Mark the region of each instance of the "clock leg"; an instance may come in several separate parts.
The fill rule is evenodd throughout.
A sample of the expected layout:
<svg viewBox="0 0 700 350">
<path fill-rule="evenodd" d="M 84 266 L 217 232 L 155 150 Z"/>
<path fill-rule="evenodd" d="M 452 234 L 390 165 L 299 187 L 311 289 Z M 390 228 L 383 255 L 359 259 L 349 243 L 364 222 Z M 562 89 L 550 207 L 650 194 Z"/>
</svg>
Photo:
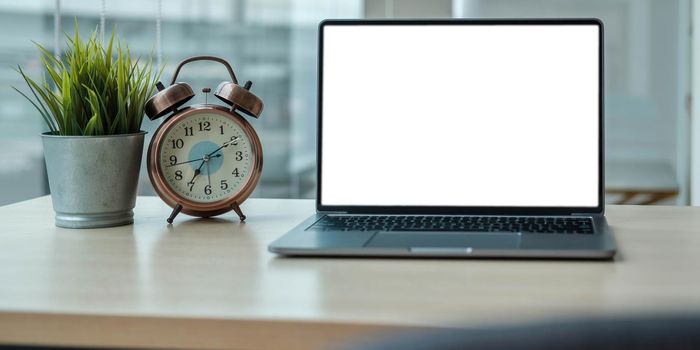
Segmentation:
<svg viewBox="0 0 700 350">
<path fill-rule="evenodd" d="M 167 219 L 168 224 L 172 224 L 172 223 L 174 219 L 179 213 L 181 211 L 182 207 L 180 204 L 177 204 L 173 210 L 170 215 Z"/>
<path fill-rule="evenodd" d="M 242 212 L 238 203 L 234 202 L 232 206 L 232 208 L 236 213 L 239 217 L 240 221 L 243 222 L 245 221 L 246 217 Z"/>
</svg>

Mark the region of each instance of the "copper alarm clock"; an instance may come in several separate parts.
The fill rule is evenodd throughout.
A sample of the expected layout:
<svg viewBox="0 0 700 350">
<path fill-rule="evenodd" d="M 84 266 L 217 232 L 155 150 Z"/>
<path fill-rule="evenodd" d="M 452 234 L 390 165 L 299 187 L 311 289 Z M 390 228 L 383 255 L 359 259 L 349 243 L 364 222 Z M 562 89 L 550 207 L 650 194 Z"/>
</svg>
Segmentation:
<svg viewBox="0 0 700 350">
<path fill-rule="evenodd" d="M 167 221 L 171 224 L 178 212 L 201 217 L 215 216 L 233 210 L 243 222 L 246 218 L 239 206 L 253 192 L 261 176 L 263 155 L 261 143 L 256 132 L 240 113 L 256 118 L 260 117 L 263 107 L 262 100 L 250 91 L 252 84 L 249 80 L 241 87 L 229 63 L 219 57 L 205 56 L 195 56 L 184 60 L 177 66 L 170 85 L 166 88 L 160 81 L 156 85 L 158 92 L 146 102 L 146 114 L 152 120 L 163 117 L 167 118 L 156 131 L 149 146 L 147 157 L 148 174 L 156 192 L 173 210 Z M 213 94 L 226 105 L 208 104 L 184 106 L 195 94 L 189 84 L 176 81 L 181 68 L 188 63 L 201 60 L 218 62 L 224 65 L 228 71 L 231 80 L 220 83 Z M 209 94 L 212 89 L 204 88 L 203 93 Z"/>
</svg>

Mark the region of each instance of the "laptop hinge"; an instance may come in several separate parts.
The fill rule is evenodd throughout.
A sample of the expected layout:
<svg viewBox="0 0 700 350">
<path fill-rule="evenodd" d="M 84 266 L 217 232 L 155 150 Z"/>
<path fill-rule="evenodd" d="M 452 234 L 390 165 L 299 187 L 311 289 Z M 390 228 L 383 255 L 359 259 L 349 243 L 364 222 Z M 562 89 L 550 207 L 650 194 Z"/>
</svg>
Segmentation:
<svg viewBox="0 0 700 350">
<path fill-rule="evenodd" d="M 571 213 L 571 216 L 590 216 L 595 215 L 595 213 Z"/>
</svg>

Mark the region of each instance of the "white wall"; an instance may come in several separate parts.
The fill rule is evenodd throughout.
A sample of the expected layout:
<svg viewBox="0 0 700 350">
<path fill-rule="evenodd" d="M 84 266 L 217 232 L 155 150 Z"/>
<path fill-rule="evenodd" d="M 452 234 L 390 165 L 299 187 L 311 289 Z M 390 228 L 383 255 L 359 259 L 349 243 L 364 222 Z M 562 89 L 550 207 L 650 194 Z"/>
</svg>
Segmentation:
<svg viewBox="0 0 700 350">
<path fill-rule="evenodd" d="M 696 106 L 698 102 L 698 96 L 700 96 L 700 61 L 700 35 L 694 32 L 691 36 L 691 60 L 692 64 L 691 83 L 692 101 L 690 129 L 691 131 L 691 140 L 690 157 L 691 161 L 690 174 L 690 183 L 691 187 L 690 200 L 690 205 L 700 205 L 700 113 L 700 109 Z M 691 0 L 691 22 L 696 26 L 700 21 L 700 1 L 696 0 Z"/>
</svg>

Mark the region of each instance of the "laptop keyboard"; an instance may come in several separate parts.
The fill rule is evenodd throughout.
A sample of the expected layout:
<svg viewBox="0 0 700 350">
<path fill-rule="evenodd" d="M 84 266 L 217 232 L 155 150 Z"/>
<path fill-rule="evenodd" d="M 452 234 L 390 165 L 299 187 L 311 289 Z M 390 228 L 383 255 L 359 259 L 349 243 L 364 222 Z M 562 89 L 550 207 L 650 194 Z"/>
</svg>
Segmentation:
<svg viewBox="0 0 700 350">
<path fill-rule="evenodd" d="M 386 216 L 378 215 L 327 215 L 308 228 L 308 230 L 321 231 L 413 231 L 472 232 L 507 232 L 540 233 L 589 234 L 594 234 L 592 218 L 566 217 L 537 217 L 527 216 L 523 217 L 509 216 L 408 216 L 390 215 Z"/>
</svg>

